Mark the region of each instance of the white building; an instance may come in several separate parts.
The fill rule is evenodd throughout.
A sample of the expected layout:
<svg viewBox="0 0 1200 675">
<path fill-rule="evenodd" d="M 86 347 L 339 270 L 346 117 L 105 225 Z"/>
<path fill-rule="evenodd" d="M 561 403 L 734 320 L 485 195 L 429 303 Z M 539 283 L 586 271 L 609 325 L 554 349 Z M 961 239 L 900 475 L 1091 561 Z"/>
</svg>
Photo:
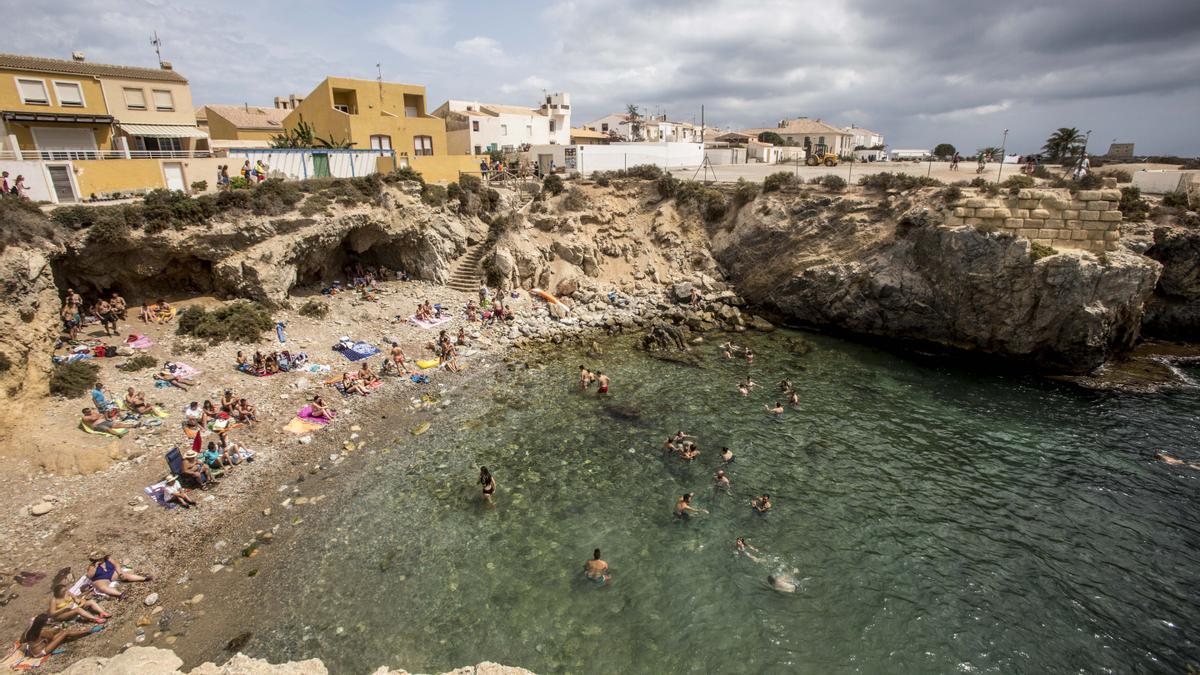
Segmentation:
<svg viewBox="0 0 1200 675">
<path fill-rule="evenodd" d="M 639 142 L 635 143 L 616 143 L 605 145 L 535 145 L 528 150 L 528 160 L 544 174 L 553 170 L 557 172 L 577 172 L 583 175 L 588 175 L 596 171 L 622 170 L 639 165 L 655 165 L 665 169 L 679 167 L 700 165 L 704 157 L 704 145 L 699 143 Z"/>
<path fill-rule="evenodd" d="M 788 145 L 804 147 L 825 146 L 829 152 L 841 156 L 848 156 L 854 151 L 853 135 L 818 119 L 802 118 L 780 120 L 776 127 L 744 129 L 742 133 L 756 137 L 765 132 L 769 132 L 779 135 Z"/>
<path fill-rule="evenodd" d="M 927 149 L 894 149 L 889 152 L 889 159 L 894 161 L 901 160 L 926 159 L 931 156 L 931 151 Z"/>
<path fill-rule="evenodd" d="M 570 104 L 569 93 L 548 94 L 539 108 L 483 103 L 476 101 L 448 100 L 431 114 L 446 120 L 448 154 L 483 155 L 491 150 L 518 151 L 533 145 L 556 144 L 570 144 Z"/>
<path fill-rule="evenodd" d="M 700 143 L 700 129 L 691 123 L 671 121 L 664 115 L 631 117 L 625 114 L 608 114 L 583 126 L 587 129 L 616 136 L 618 140 L 629 142 L 645 142 L 658 143 L 665 142 Z"/>
<path fill-rule="evenodd" d="M 852 125 L 841 129 L 852 136 L 851 142 L 855 159 L 862 161 L 882 161 L 886 159 L 885 144 L 883 134 Z"/>
</svg>

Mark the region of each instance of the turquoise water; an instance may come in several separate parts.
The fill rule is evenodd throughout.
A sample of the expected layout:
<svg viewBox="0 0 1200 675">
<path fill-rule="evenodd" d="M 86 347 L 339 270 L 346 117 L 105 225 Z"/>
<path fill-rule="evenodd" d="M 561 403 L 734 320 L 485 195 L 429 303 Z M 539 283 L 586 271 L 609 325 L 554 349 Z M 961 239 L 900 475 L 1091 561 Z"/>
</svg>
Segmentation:
<svg viewBox="0 0 1200 675">
<path fill-rule="evenodd" d="M 330 522 L 303 543 L 279 579 L 310 592 L 271 591 L 249 653 L 279 659 L 320 657 L 336 672 L 369 672 L 382 663 L 432 673 L 488 659 L 543 673 L 766 673 L 1127 672 L 1180 671 L 1200 657 L 1196 642 L 1200 472 L 1162 465 L 1150 457 L 1156 447 L 1197 459 L 1199 396 L 1195 390 L 1151 395 L 1093 394 L 1015 374 L 976 372 L 823 337 L 808 337 L 818 349 L 802 357 L 786 349 L 794 333 L 751 337 L 758 354 L 750 373 L 763 386 L 745 399 L 734 388 L 747 364 L 718 358 L 715 346 L 702 346 L 700 368 L 661 362 L 614 342 L 602 361 L 570 353 L 544 360 L 540 369 L 501 372 L 470 389 L 478 404 L 459 403 L 416 443 L 410 460 L 394 452 L 347 487 Z M 613 377 L 613 394 L 606 402 L 573 389 L 579 362 L 598 365 Z M 662 455 L 661 441 L 681 428 L 696 436 L 703 455 L 691 464 Z M 802 406 L 771 419 L 762 408 L 779 398 L 774 384 L 785 375 L 797 383 Z M 596 546 L 614 569 L 613 583 L 603 589 L 581 579 L 580 568 Z M 732 495 L 715 493 L 710 485 L 722 444 L 735 450 Z M 489 467 L 500 483 L 496 509 L 482 508 L 475 481 L 480 463 Z M 671 513 L 676 496 L 689 490 L 709 513 L 681 523 Z M 753 516 L 746 502 L 761 491 L 771 493 L 776 508 L 766 517 Z M 799 589 L 788 595 L 770 589 L 765 577 L 782 572 L 794 575 Z M 764 551 L 760 563 L 733 555 L 737 535 Z"/>
</svg>

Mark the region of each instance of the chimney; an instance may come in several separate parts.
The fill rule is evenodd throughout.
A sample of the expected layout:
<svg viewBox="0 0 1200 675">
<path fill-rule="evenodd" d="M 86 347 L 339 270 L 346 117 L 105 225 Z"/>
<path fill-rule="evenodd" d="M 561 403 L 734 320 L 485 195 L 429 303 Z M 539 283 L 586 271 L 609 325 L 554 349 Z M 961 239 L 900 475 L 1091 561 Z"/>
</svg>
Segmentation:
<svg viewBox="0 0 1200 675">
<path fill-rule="evenodd" d="M 73 51 L 71 57 L 74 62 L 85 62 L 85 56 L 82 51 Z"/>
<path fill-rule="evenodd" d="M 160 68 L 163 70 L 172 71 L 173 69 L 172 63 L 168 61 L 160 61 Z"/>
</svg>

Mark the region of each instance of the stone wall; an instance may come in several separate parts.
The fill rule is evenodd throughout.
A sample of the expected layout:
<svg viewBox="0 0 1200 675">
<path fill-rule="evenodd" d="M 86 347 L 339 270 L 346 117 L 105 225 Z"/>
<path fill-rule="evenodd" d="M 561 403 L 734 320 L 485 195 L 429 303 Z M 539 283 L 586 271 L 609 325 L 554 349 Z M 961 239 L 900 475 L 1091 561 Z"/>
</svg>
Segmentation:
<svg viewBox="0 0 1200 675">
<path fill-rule="evenodd" d="M 1083 190 L 1074 193 L 1064 189 L 1023 189 L 1016 195 L 966 197 L 954 206 L 952 215 L 946 219 L 947 225 L 970 225 L 1010 232 L 1039 244 L 1059 249 L 1077 249 L 1097 252 L 1115 250 L 1118 245 L 1122 215 L 1119 209 L 1120 191 L 1115 189 Z"/>
</svg>

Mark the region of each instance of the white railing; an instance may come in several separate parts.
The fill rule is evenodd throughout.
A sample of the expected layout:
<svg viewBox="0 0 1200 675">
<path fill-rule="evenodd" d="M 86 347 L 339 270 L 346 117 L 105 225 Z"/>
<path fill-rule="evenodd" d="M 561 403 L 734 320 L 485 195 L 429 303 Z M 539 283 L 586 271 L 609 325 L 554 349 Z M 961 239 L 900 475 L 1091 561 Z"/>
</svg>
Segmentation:
<svg viewBox="0 0 1200 675">
<path fill-rule="evenodd" d="M 158 151 L 84 150 L 63 149 L 65 150 L 22 150 L 18 153 L 8 150 L 0 150 L 0 160 L 62 161 L 81 160 L 156 159 L 216 158 L 218 151 L 202 150 Z"/>
</svg>

